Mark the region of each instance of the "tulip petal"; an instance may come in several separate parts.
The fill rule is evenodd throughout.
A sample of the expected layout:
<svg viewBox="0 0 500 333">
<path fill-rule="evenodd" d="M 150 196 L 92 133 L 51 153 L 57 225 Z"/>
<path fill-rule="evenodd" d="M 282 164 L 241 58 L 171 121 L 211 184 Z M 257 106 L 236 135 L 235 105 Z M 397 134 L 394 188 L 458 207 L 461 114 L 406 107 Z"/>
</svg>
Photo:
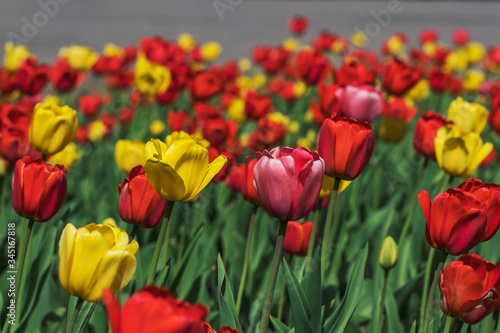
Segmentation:
<svg viewBox="0 0 500 333">
<path fill-rule="evenodd" d="M 108 289 L 104 289 L 102 295 L 106 309 L 109 324 L 111 329 L 113 333 L 121 333 L 120 322 L 121 321 L 120 316 L 120 312 L 121 312 L 119 303 L 117 299 L 113 293 Z"/>
<path fill-rule="evenodd" d="M 311 170 L 306 176 L 303 186 L 299 191 L 300 195 L 298 199 L 297 205 L 297 209 L 294 214 L 293 219 L 299 219 L 304 217 L 308 214 L 315 208 L 321 188 L 323 182 L 324 172 L 324 164 L 322 160 L 318 160 L 316 161 L 311 161 Z M 302 172 L 299 176 L 299 179 L 303 177 Z"/>
<path fill-rule="evenodd" d="M 65 171 L 60 169 L 57 165 L 52 171 L 47 179 L 41 196 L 39 202 L 37 214 L 37 220 L 41 222 L 47 221 L 56 214 L 62 205 L 66 196 L 67 190 L 67 181 Z"/>
<path fill-rule="evenodd" d="M 145 165 L 146 176 L 151 185 L 160 196 L 166 200 L 173 201 L 184 201 L 186 189 L 182 179 L 171 166 L 157 160 L 148 160 Z"/>
<path fill-rule="evenodd" d="M 59 265 L 59 276 L 61 284 L 65 290 L 69 293 L 71 289 L 70 287 L 71 269 L 73 265 L 74 246 L 77 230 L 71 223 L 68 223 L 62 232 L 59 242 L 59 256 L 60 260 Z"/>
<path fill-rule="evenodd" d="M 470 250 L 481 241 L 485 233 L 487 224 L 487 216 L 484 210 L 471 209 L 460 218 L 452 228 L 449 234 L 449 238 L 447 248 L 448 252 L 453 255 L 457 255 L 462 254 Z"/>
<path fill-rule="evenodd" d="M 183 200 L 184 201 L 189 201 L 193 199 L 194 199 L 199 192 L 204 189 L 213 178 L 224 166 L 227 162 L 227 157 L 223 155 L 220 155 L 208 165 L 208 169 L 199 188 L 190 195 L 187 199 Z"/>
<path fill-rule="evenodd" d="M 189 145 L 189 149 L 183 152 L 176 162 L 174 168 L 183 181 L 186 189 L 186 197 L 195 197 L 203 181 L 203 176 L 207 171 L 209 164 L 208 151 L 202 146 L 192 141 L 194 144 Z"/>
<path fill-rule="evenodd" d="M 134 255 L 127 251 L 121 251 L 120 250 L 107 252 L 99 263 L 92 277 L 89 282 L 90 292 L 86 300 L 92 302 L 96 302 L 102 299 L 102 293 L 105 288 L 109 288 L 115 294 L 130 282 L 136 270 L 137 261 Z"/>
</svg>

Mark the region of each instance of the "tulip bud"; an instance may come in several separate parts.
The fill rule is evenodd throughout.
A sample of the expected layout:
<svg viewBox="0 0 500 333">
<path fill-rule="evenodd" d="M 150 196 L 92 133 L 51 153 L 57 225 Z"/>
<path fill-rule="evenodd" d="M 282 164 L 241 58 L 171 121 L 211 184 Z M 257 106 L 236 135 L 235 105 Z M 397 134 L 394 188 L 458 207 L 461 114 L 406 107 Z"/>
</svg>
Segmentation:
<svg viewBox="0 0 500 333">
<path fill-rule="evenodd" d="M 382 245 L 379 257 L 379 262 L 380 266 L 386 270 L 388 270 L 394 267 L 397 261 L 398 257 L 398 252 L 397 245 L 394 240 L 391 236 L 387 236 L 384 241 Z"/>
<path fill-rule="evenodd" d="M 78 123 L 77 115 L 76 111 L 67 106 L 59 106 L 51 104 L 40 103 L 35 105 L 33 112 L 30 128 L 29 137 L 31 145 L 37 150 L 43 154 L 48 155 L 52 155 L 64 149 L 64 147 L 72 141 L 76 134 Z"/>
</svg>

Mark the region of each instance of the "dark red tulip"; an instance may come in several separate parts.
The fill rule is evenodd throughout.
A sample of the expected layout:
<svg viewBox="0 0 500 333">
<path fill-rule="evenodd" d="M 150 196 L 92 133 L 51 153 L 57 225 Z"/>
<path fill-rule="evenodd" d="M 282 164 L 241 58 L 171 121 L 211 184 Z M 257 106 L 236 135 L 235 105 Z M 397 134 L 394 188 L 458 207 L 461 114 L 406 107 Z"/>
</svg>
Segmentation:
<svg viewBox="0 0 500 333">
<path fill-rule="evenodd" d="M 307 30 L 309 25 L 309 21 L 307 17 L 299 15 L 297 15 L 289 19 L 288 24 L 289 31 L 296 35 L 300 35 L 304 34 Z"/>
<path fill-rule="evenodd" d="M 119 214 L 123 221 L 146 228 L 153 228 L 160 222 L 165 214 L 167 208 L 168 202 L 159 196 L 150 184 L 145 175 L 145 171 L 143 166 L 139 165 L 131 169 L 127 178 L 123 180 L 122 184 L 118 185 L 119 197 Z"/>
<path fill-rule="evenodd" d="M 214 96 L 220 92 L 223 89 L 222 82 L 218 76 L 211 72 L 207 71 L 203 71 L 195 75 L 189 83 L 189 88 L 191 95 L 194 100 L 199 100 L 203 101 L 208 99 Z"/>
<path fill-rule="evenodd" d="M 245 97 L 245 112 L 248 117 L 252 119 L 258 120 L 262 118 L 268 114 L 272 112 L 272 102 L 270 98 L 266 95 L 262 95 L 252 90 L 247 93 Z"/>
<path fill-rule="evenodd" d="M 374 84 L 375 78 L 375 73 L 367 69 L 365 65 L 354 61 L 352 61 L 345 64 L 339 68 L 335 72 L 335 82 L 337 85 L 344 86 L 355 83 L 360 84 Z"/>
<path fill-rule="evenodd" d="M 246 161 L 243 173 L 240 190 L 242 195 L 245 200 L 251 202 L 255 204 L 259 204 L 259 199 L 258 199 L 256 191 L 254 187 L 254 173 L 253 171 L 255 166 L 259 159 L 260 158 L 255 158 L 251 160 L 249 155 L 246 159 Z"/>
<path fill-rule="evenodd" d="M 49 77 L 54 88 L 60 91 L 65 92 L 73 89 L 78 84 L 81 79 L 83 74 L 80 73 L 75 69 L 70 66 L 67 60 L 63 58 L 58 58 L 51 68 Z"/>
<path fill-rule="evenodd" d="M 41 65 L 37 64 L 36 60 L 32 58 L 28 58 L 22 63 L 18 69 L 16 74 L 17 78 L 17 87 L 26 94 L 32 96 L 37 94 L 44 88 L 48 78 L 49 67 L 45 65 Z"/>
<path fill-rule="evenodd" d="M 422 70 L 414 68 L 405 62 L 401 61 L 397 59 L 394 59 L 386 65 L 384 74 L 383 79 L 383 87 L 392 94 L 399 96 L 403 95 L 417 83 L 420 79 L 422 75 Z"/>
<path fill-rule="evenodd" d="M 64 201 L 67 191 L 66 169 L 61 165 L 57 164 L 53 166 L 40 159 L 33 161 L 29 156 L 25 156 L 16 163 L 12 184 L 13 207 L 17 214 L 25 218 L 33 219 L 39 222 L 45 222 L 49 220 L 58 212 Z"/>
<path fill-rule="evenodd" d="M 246 166 L 246 164 L 240 164 L 238 165 L 233 165 L 230 169 L 228 174 L 225 180 L 226 185 L 232 190 L 235 191 L 240 191 L 242 185 L 244 173 Z"/>
<path fill-rule="evenodd" d="M 439 114 L 430 111 L 428 112 L 424 112 L 421 117 L 417 122 L 414 135 L 413 146 L 417 153 L 429 159 L 436 160 L 434 141 L 438 131 L 441 127 L 449 125 L 453 123 L 452 121 L 448 121 L 443 115 Z"/>
<path fill-rule="evenodd" d="M 296 61 L 296 65 L 297 73 L 301 79 L 310 85 L 314 85 L 327 76 L 330 64 L 328 59 L 320 54 L 317 54 L 311 51 L 305 50 L 301 50 L 297 56 Z"/>
<path fill-rule="evenodd" d="M 452 34 L 452 42 L 458 45 L 464 45 L 468 42 L 470 38 L 469 33 L 466 29 L 462 28 L 457 28 L 459 29 L 455 29 Z"/>
</svg>

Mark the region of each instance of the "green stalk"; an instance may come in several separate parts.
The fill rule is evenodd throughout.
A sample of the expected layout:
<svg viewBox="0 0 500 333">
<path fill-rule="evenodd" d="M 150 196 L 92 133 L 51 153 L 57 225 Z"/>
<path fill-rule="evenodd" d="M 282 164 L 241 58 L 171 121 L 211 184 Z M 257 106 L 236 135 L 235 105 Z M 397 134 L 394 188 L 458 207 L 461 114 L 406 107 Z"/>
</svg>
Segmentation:
<svg viewBox="0 0 500 333">
<path fill-rule="evenodd" d="M 423 320 L 425 311 L 425 307 L 427 300 L 429 288 L 429 281 L 431 273 L 433 259 L 436 251 L 435 249 L 431 247 L 428 256 L 425 273 L 424 279 L 423 292 L 421 300 L 420 315 L 420 327 L 424 326 L 423 325 Z"/>
<path fill-rule="evenodd" d="M 500 333 L 500 313 L 499 311 L 495 311 L 493 315 L 494 317 L 492 318 L 494 318 L 491 325 L 490 330 L 491 333 L 495 332 L 496 333 Z"/>
<path fill-rule="evenodd" d="M 22 307 L 21 308 L 24 289 L 24 286 L 26 282 L 25 276 L 23 276 L 23 272 L 27 269 L 26 264 L 26 260 L 31 234 L 34 226 L 35 220 L 30 218 L 27 229 L 23 242 L 22 247 L 21 253 L 20 251 L 19 271 L 17 278 L 20 284 L 19 284 L 16 297 L 17 301 L 17 310 L 19 315 L 16 318 L 16 326 L 17 324 L 21 313 Z"/>
<path fill-rule="evenodd" d="M 283 314 L 283 312 L 284 306 L 286 298 L 286 280 L 284 279 L 281 291 L 280 296 L 279 306 L 277 315 L 276 319 L 277 318 L 280 322 Z"/>
<path fill-rule="evenodd" d="M 385 297 L 387 286 L 387 280 L 388 271 L 384 269 L 383 282 L 383 284 L 380 296 L 380 300 L 378 308 L 378 313 L 376 333 L 381 333 L 383 328 L 383 319 L 385 304 Z"/>
<path fill-rule="evenodd" d="M 166 233 L 173 209 L 175 201 L 169 201 L 167 209 L 165 216 L 163 220 L 161 229 L 155 247 L 153 258 L 151 264 L 150 269 L 147 280 L 147 285 L 152 284 L 154 280 L 156 272 L 158 262 L 161 251 L 162 246 L 165 240 Z"/>
<path fill-rule="evenodd" d="M 325 228 L 323 236 L 323 240 L 320 259 L 322 264 L 321 265 L 321 282 L 324 286 L 324 275 L 326 263 L 326 255 L 331 243 L 330 235 L 330 231 L 332 227 L 334 206 L 335 206 L 335 200 L 337 196 L 337 191 L 340 183 L 340 179 L 336 178 L 333 190 L 331 196 L 328 209 Z M 334 229 L 338 229 L 336 225 Z M 336 219 L 339 220 L 341 219 Z M 337 224 L 339 223 L 334 223 Z"/>
<path fill-rule="evenodd" d="M 321 211 L 321 199 L 320 201 L 319 199 L 317 208 L 314 215 L 313 224 L 310 237 L 308 250 L 307 254 L 306 265 L 306 272 L 309 271 L 313 258 L 313 254 L 315 246 L 315 242 L 317 226 L 319 218 Z"/>
<path fill-rule="evenodd" d="M 130 242 L 134 239 L 136 235 L 138 230 L 138 226 L 134 224 L 132 227 L 132 228 L 129 234 L 129 242 Z"/>
<path fill-rule="evenodd" d="M 236 309 L 236 314 L 239 315 L 243 294 L 244 289 L 248 270 L 248 263 L 250 251 L 251 244 L 251 240 L 253 232 L 255 221 L 259 206 L 258 205 L 254 205 L 253 213 L 252 213 L 249 224 L 246 242 L 244 258 L 243 267 L 240 283 L 237 296 Z"/>
<path fill-rule="evenodd" d="M 75 307 L 75 308 L 69 322 L 68 323 L 66 331 L 66 333 L 72 333 L 74 326 L 78 317 L 80 311 L 84 302 L 84 300 L 80 298 L 79 297 Z"/>
<path fill-rule="evenodd" d="M 260 333 L 266 333 L 269 325 L 269 322 L 272 305 L 274 291 L 278 274 L 280 264 L 282 257 L 284 240 L 288 221 L 286 220 L 280 220 L 280 225 L 278 231 L 278 235 L 275 248 L 269 279 L 265 296 L 264 305 L 261 322 Z"/>
<path fill-rule="evenodd" d="M 451 328 L 454 321 L 454 318 L 450 316 L 448 316 L 446 320 L 445 326 L 443 332 L 444 333 L 450 333 Z"/>
<path fill-rule="evenodd" d="M 437 269 L 435 271 L 434 278 L 432 282 L 430 290 L 428 296 L 423 325 L 423 333 L 427 333 L 428 332 L 430 317 L 432 311 L 435 291 L 436 289 L 439 278 L 440 272 L 442 269 L 447 256 L 447 254 L 445 254 L 442 259 L 438 265 Z"/>
<path fill-rule="evenodd" d="M 423 175 L 429 163 L 429 159 L 424 159 L 420 167 L 414 189 L 412 194 L 410 198 L 410 209 L 406 220 L 405 221 L 403 228 L 398 241 L 398 248 L 402 248 L 402 244 L 406 237 L 408 233 L 411 224 L 411 220 L 415 209 L 418 196 L 418 192 L 423 178 Z"/>
</svg>

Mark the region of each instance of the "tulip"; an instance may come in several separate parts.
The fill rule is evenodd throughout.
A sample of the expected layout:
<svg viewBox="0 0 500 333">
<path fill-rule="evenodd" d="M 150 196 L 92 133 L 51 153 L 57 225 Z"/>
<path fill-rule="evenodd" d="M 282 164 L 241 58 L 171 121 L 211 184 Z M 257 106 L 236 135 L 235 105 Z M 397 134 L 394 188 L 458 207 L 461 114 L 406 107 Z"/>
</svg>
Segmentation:
<svg viewBox="0 0 500 333">
<path fill-rule="evenodd" d="M 288 20 L 288 27 L 290 31 L 291 32 L 296 35 L 300 35 L 304 34 L 307 30 L 309 25 L 309 21 L 307 17 L 298 15 L 296 15 Z"/>
<path fill-rule="evenodd" d="M 484 169 L 491 165 L 492 165 L 496 162 L 498 158 L 498 154 L 496 150 L 494 148 L 486 158 L 481 162 L 480 167 Z"/>
<path fill-rule="evenodd" d="M 383 87 L 391 93 L 397 96 L 403 95 L 419 81 L 422 75 L 422 71 L 418 69 L 412 68 L 406 63 L 402 61 L 395 59 L 390 62 L 386 67 L 383 79 Z"/>
<path fill-rule="evenodd" d="M 64 147 L 72 141 L 76 134 L 78 126 L 78 121 L 76 111 L 67 106 L 61 106 L 45 103 L 39 103 L 34 107 L 30 128 L 29 137 L 31 145 L 37 150 L 43 154 L 48 155 L 52 155 L 64 149 Z"/>
<path fill-rule="evenodd" d="M 228 187 L 229 188 L 233 191 L 240 191 L 243 181 L 243 177 L 246 166 L 246 164 L 239 164 L 237 165 L 233 165 L 230 169 L 228 174 L 224 181 Z M 253 188 L 253 177 L 250 183 L 252 185 L 251 188 Z"/>
<path fill-rule="evenodd" d="M 13 207 L 17 214 L 23 217 L 40 222 L 45 222 L 49 220 L 58 212 L 64 201 L 67 191 L 67 186 L 66 171 L 64 166 L 56 164 L 55 166 L 47 164 L 40 159 L 33 161 L 28 155 L 17 161 L 12 182 L 12 189 Z"/>
<path fill-rule="evenodd" d="M 374 146 L 374 136 L 370 124 L 334 114 L 331 118 L 325 119 L 318 134 L 317 145 L 318 151 L 325 163 L 325 174 L 331 177 L 337 177 L 346 180 L 352 180 L 357 177 L 368 163 L 373 152 Z"/>
<path fill-rule="evenodd" d="M 455 44 L 459 45 L 463 45 L 467 43 L 468 42 L 470 38 L 469 33 L 466 29 L 462 28 L 458 28 L 454 30 L 452 34 L 452 40 Z"/>
<path fill-rule="evenodd" d="M 303 50 L 297 55 L 296 62 L 297 72 L 300 78 L 304 80 L 308 85 L 314 85 L 318 83 L 321 79 L 325 78 L 328 74 L 328 70 L 330 65 L 328 59 L 320 54 L 316 54 L 310 51 Z"/>
<path fill-rule="evenodd" d="M 380 91 L 378 87 L 369 85 L 362 85 L 360 86 L 350 85 L 344 88 L 340 88 L 336 90 L 336 96 L 340 103 L 340 107 L 342 112 L 342 115 L 362 121 L 372 122 L 382 111 L 383 103 L 383 99 Z"/>
<path fill-rule="evenodd" d="M 212 97 L 221 92 L 222 88 L 223 88 L 221 79 L 218 76 L 211 72 L 205 71 L 196 74 L 189 83 L 189 90 L 193 99 L 200 101 L 204 101 Z"/>
<path fill-rule="evenodd" d="M 203 320 L 209 311 L 202 305 L 198 303 L 192 305 L 184 301 L 177 299 L 168 291 L 162 288 L 154 286 L 147 286 L 134 294 L 125 302 L 122 308 L 112 291 L 105 289 L 103 293 L 109 324 L 113 333 L 147 333 L 152 332 L 175 333 L 203 333 L 202 328 Z"/>
<path fill-rule="evenodd" d="M 49 70 L 48 66 L 44 65 L 40 65 L 32 58 L 28 58 L 22 62 L 17 71 L 17 84 L 18 88 L 22 90 L 26 94 L 32 96 L 37 94 L 44 88 L 46 83 L 48 79 L 48 74 Z"/>
<path fill-rule="evenodd" d="M 129 173 L 136 165 L 145 165 L 145 155 L 144 151 L 145 145 L 142 141 L 134 140 L 135 141 L 125 140 L 118 140 L 115 147 L 115 156 L 118 167 L 124 172 Z"/>
<path fill-rule="evenodd" d="M 295 149 L 284 147 L 279 147 L 270 151 L 264 150 L 261 157 L 254 167 L 254 185 L 259 201 L 269 214 L 281 220 L 296 220 L 307 216 L 314 208 L 321 189 L 324 173 L 324 163 L 317 153 L 304 148 L 299 148 Z"/>
<path fill-rule="evenodd" d="M 391 236 L 387 236 L 384 241 L 381 248 L 379 256 L 379 264 L 383 269 L 388 270 L 394 267 L 397 261 L 398 256 L 398 252 L 397 245 L 394 240 Z"/>
<path fill-rule="evenodd" d="M 59 241 L 59 276 L 62 287 L 70 294 L 90 302 L 98 302 L 103 298 L 103 289 L 110 288 L 112 293 L 116 293 L 127 285 L 133 277 L 137 265 L 136 256 L 139 246 L 135 240 L 129 241 L 129 235 L 123 230 L 118 228 L 111 222 L 106 221 L 102 224 L 92 223 L 78 229 L 70 223 L 64 228 Z"/>
<path fill-rule="evenodd" d="M 156 63 L 151 62 L 142 54 L 140 54 L 137 59 L 134 80 L 135 85 L 139 91 L 145 95 L 152 96 L 156 96 L 166 91 L 170 84 L 171 80 L 171 74 L 168 68 Z"/>
<path fill-rule="evenodd" d="M 89 70 L 94 64 L 98 58 L 98 54 L 89 47 L 77 45 L 72 45 L 72 46 L 60 48 L 59 52 L 58 57 L 66 59 L 71 67 L 78 71 L 83 72 Z"/>
<path fill-rule="evenodd" d="M 15 72 L 24 61 L 29 58 L 36 59 L 35 55 L 31 54 L 27 46 L 22 44 L 16 46 L 10 41 L 5 43 L 4 48 L 5 53 L 4 54 L 4 60 L 3 64 L 6 69 L 10 72 Z"/>
<path fill-rule="evenodd" d="M 50 70 L 49 77 L 51 81 L 54 88 L 59 91 L 64 92 L 69 91 L 79 84 L 83 76 L 75 69 L 71 67 L 66 59 L 60 58 L 52 65 Z"/>
<path fill-rule="evenodd" d="M 166 124 L 163 121 L 159 120 L 155 120 L 151 122 L 149 128 L 150 132 L 155 136 L 159 136 L 160 135 L 164 132 L 166 128 Z"/>
<path fill-rule="evenodd" d="M 335 84 L 325 84 L 321 81 L 318 85 L 318 93 L 320 105 L 321 112 L 324 117 L 330 117 L 334 113 L 340 113 L 340 104 L 336 96 L 336 92 L 339 87 Z"/>
<path fill-rule="evenodd" d="M 430 111 L 428 112 L 424 112 L 421 117 L 417 122 L 414 135 L 413 146 L 417 153 L 429 159 L 436 160 L 435 146 L 434 143 L 438 130 L 442 127 L 452 124 L 454 122 L 447 121 L 445 117 L 439 114 Z"/>
<path fill-rule="evenodd" d="M 168 124 L 171 131 L 174 132 L 179 131 L 186 130 L 188 119 L 189 121 L 189 113 L 180 110 L 178 111 L 169 111 L 167 115 L 168 117 Z"/>
<path fill-rule="evenodd" d="M 202 326 L 202 329 L 203 333 L 239 333 L 238 330 L 235 329 L 228 326 L 225 326 L 223 327 L 218 331 L 213 330 L 210 325 L 206 322 L 204 322 Z"/>
<path fill-rule="evenodd" d="M 341 67 L 335 72 L 335 83 L 341 86 L 345 86 L 353 84 L 373 84 L 375 80 L 375 74 L 373 71 L 369 71 L 364 64 L 352 61 L 345 64 Z"/>
<path fill-rule="evenodd" d="M 484 159 L 493 149 L 493 145 L 490 143 L 483 144 L 479 134 L 473 132 L 463 135 L 456 126 L 447 126 L 439 129 L 435 139 L 435 151 L 437 161 L 442 170 L 453 176 L 465 178 L 469 176 L 479 165 Z"/>
<path fill-rule="evenodd" d="M 200 51 L 202 59 L 202 60 L 211 62 L 216 60 L 220 55 L 222 52 L 222 46 L 217 42 L 207 42 L 200 46 Z"/>
<path fill-rule="evenodd" d="M 97 114 L 101 106 L 101 96 L 97 93 L 90 95 L 84 95 L 79 98 L 79 109 L 84 115 L 88 117 L 92 117 Z"/>
<path fill-rule="evenodd" d="M 131 169 L 127 178 L 123 180 L 122 184 L 118 185 L 118 189 L 120 198 L 119 203 L 119 214 L 123 221 L 146 228 L 153 228 L 158 224 L 166 213 L 168 202 L 161 198 L 151 186 L 146 178 L 143 166 L 139 165 Z"/>
<path fill-rule="evenodd" d="M 290 254 L 304 257 L 303 256 L 307 255 L 310 244 L 310 240 L 311 234 L 313 227 L 313 223 L 309 221 L 301 223 L 294 221 L 289 221 L 287 225 L 286 235 L 284 241 L 284 251 Z"/>
<path fill-rule="evenodd" d="M 50 157 L 49 160 L 52 164 L 58 164 L 63 165 L 66 169 L 70 169 L 77 160 L 79 160 L 82 155 L 81 152 L 79 152 L 75 143 L 70 143 L 61 151 Z"/>
<path fill-rule="evenodd" d="M 418 199 L 426 220 L 426 235 L 428 243 L 435 248 L 443 250 L 453 255 L 457 255 L 466 253 L 479 243 L 485 239 L 488 228 L 488 223 L 487 206 L 485 202 L 479 199 L 472 193 L 458 189 L 450 189 L 445 192 L 438 194 L 431 203 L 430 196 L 425 190 L 419 193 Z"/>
<path fill-rule="evenodd" d="M 227 158 L 222 154 L 209 164 L 208 149 L 193 139 L 184 139 L 176 140 L 169 146 L 157 139 L 152 139 L 146 144 L 145 151 L 146 161 L 145 168 L 147 177 L 152 186 L 163 199 L 170 201 L 191 201 L 212 179 L 222 168 L 226 164 Z"/>
<path fill-rule="evenodd" d="M 444 314 L 455 317 L 464 322 L 470 325 L 476 324 L 494 311 L 500 309 L 500 299 L 499 295 L 500 285 L 500 264 L 495 265 L 490 262 L 484 260 L 477 254 L 464 255 L 457 260 L 449 263 L 440 273 L 439 287 L 441 291 L 440 306 Z"/>
<path fill-rule="evenodd" d="M 475 133 L 480 134 L 486 125 L 488 118 L 488 113 L 487 109 L 483 106 L 477 103 L 470 103 L 465 101 L 460 97 L 451 102 L 449 106 L 448 113 L 448 119 L 452 120 L 463 135 L 471 132 Z"/>
<path fill-rule="evenodd" d="M 186 132 L 182 131 L 177 131 L 179 132 L 173 132 L 166 137 L 165 142 L 168 147 L 170 147 L 175 141 L 185 139 L 192 139 L 202 146 L 207 149 L 210 147 L 210 143 L 206 140 L 202 138 L 199 134 L 195 133 L 194 132 L 192 136 Z"/>
<path fill-rule="evenodd" d="M 272 112 L 272 103 L 271 99 L 267 96 L 258 94 L 256 91 L 249 91 L 245 97 L 245 112 L 248 117 L 252 119 L 258 120 L 262 118 L 268 114 Z"/>
</svg>

